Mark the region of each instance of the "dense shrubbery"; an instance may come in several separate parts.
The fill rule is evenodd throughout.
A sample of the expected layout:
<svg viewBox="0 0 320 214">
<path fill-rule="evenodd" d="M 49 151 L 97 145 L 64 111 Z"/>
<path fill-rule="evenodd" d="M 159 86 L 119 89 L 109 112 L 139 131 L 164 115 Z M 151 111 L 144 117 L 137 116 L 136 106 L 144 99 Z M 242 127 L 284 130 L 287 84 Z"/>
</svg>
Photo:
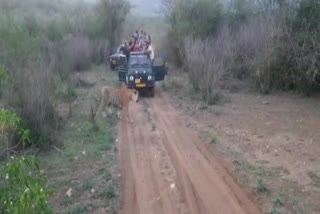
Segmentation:
<svg viewBox="0 0 320 214">
<path fill-rule="evenodd" d="M 237 0 L 227 3 L 217 0 L 212 1 L 204 0 L 165 0 L 167 20 L 171 27 L 168 34 L 168 38 L 171 42 L 170 46 L 177 65 L 182 65 L 189 71 L 191 80 L 195 80 L 193 73 L 198 72 L 200 77 L 204 73 L 223 73 L 223 75 L 207 74 L 205 76 L 220 76 L 223 80 L 227 77 L 245 80 L 257 87 L 263 92 L 269 92 L 273 90 L 295 90 L 310 93 L 319 78 L 319 50 L 320 28 L 319 23 L 320 17 L 320 2 L 316 0 L 258 1 Z M 218 59 L 218 65 L 223 65 L 223 71 L 211 67 L 212 58 Z M 202 64 L 206 65 L 201 69 L 194 68 L 194 64 Z M 203 50 L 196 54 L 192 53 L 194 49 Z M 214 80 L 211 84 L 219 85 L 219 81 Z M 212 49 L 211 54 L 206 53 L 207 48 Z M 208 85 L 206 91 L 211 91 L 212 86 Z M 199 54 L 203 56 L 198 58 Z"/>
<path fill-rule="evenodd" d="M 16 113 L 9 110 L 4 109 L 0 109 L 0 161 L 4 158 L 8 158 L 9 156 L 13 154 L 14 150 L 15 149 L 20 146 L 21 147 L 26 146 L 29 142 L 30 144 L 30 131 L 27 129 L 23 129 L 21 125 L 21 119 Z M 15 143 L 15 139 L 17 139 L 16 141 Z"/>
<path fill-rule="evenodd" d="M 48 205 L 48 189 L 45 177 L 40 172 L 39 164 L 35 157 L 24 157 L 16 158 L 13 156 L 17 148 L 21 148 L 31 142 L 31 134 L 29 130 L 21 128 L 22 126 L 20 117 L 15 113 L 9 110 L 4 109 L 0 109 L 0 160 L 2 161 L 3 158 L 10 159 L 4 162 L 0 167 L 0 213 L 14 213 L 18 214 L 23 213 L 52 213 Z"/>
<path fill-rule="evenodd" d="M 0 0 L 0 83 L 1 91 L 0 95 L 4 103 L 14 108 L 36 137 L 33 143 L 54 142 L 59 121 L 55 107 L 58 98 L 55 93 L 56 84 L 60 81 L 64 84 L 69 84 L 69 74 L 73 71 L 79 71 L 88 69 L 92 63 L 105 63 L 111 47 L 116 41 L 121 30 L 121 26 L 129 10 L 129 3 L 124 0 L 101 0 L 94 4 L 79 2 L 52 1 L 46 0 L 8 1 Z"/>
<path fill-rule="evenodd" d="M 35 157 L 26 157 L 16 158 L 12 157 L 11 159 L 5 163 L 3 167 L 0 167 L 0 203 L 0 213 L 7 214 L 35 213 L 49 214 L 53 213 L 48 203 L 48 197 L 49 193 L 45 177 L 43 175 L 40 170 L 38 162 Z"/>
</svg>

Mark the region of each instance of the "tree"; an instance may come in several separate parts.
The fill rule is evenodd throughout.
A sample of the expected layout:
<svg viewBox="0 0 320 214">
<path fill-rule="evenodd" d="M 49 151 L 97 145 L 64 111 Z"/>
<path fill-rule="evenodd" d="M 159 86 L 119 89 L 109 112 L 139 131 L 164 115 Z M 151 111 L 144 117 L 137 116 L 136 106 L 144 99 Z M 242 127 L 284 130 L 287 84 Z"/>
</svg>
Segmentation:
<svg viewBox="0 0 320 214">
<path fill-rule="evenodd" d="M 130 10 L 130 3 L 126 0 L 100 0 L 98 4 L 96 9 L 97 11 L 97 22 L 100 23 L 98 31 L 97 31 L 100 37 L 107 37 L 110 43 L 111 48 L 110 51 L 114 47 L 121 32 L 121 29 L 126 17 Z"/>
</svg>

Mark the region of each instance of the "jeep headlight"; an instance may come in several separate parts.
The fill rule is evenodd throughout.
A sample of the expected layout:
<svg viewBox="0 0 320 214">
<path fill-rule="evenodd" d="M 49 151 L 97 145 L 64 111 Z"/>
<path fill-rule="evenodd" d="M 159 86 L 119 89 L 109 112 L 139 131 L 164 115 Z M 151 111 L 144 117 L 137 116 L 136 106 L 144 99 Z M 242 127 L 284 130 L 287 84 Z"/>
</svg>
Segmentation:
<svg viewBox="0 0 320 214">
<path fill-rule="evenodd" d="M 130 81 L 133 81 L 135 79 L 133 78 L 135 77 L 131 76 L 129 77 Z"/>
<path fill-rule="evenodd" d="M 149 81 L 152 80 L 152 76 L 150 75 L 149 74 L 147 78 Z"/>
</svg>

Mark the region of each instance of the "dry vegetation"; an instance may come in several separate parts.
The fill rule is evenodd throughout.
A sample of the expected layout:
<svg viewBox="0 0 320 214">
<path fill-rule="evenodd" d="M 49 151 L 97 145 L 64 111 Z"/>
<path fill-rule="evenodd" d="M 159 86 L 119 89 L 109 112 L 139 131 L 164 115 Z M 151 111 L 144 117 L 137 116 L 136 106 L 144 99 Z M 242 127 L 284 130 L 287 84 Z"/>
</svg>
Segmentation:
<svg viewBox="0 0 320 214">
<path fill-rule="evenodd" d="M 66 152 L 77 153 L 84 148 L 89 153 L 110 151 L 113 141 L 110 123 L 106 128 L 105 124 L 95 121 L 96 125 L 105 127 L 104 131 L 99 130 L 93 131 L 91 126 L 86 123 L 89 118 L 90 106 L 80 106 L 76 104 L 77 96 L 85 96 L 78 91 L 85 85 L 87 89 L 91 88 L 96 84 L 78 78 L 76 74 L 95 68 L 97 64 L 105 65 L 110 52 L 121 34 L 123 23 L 130 8 L 129 2 L 122 0 L 100 0 L 95 3 L 86 3 L 81 1 L 43 0 L 12 1 L 0 0 L 0 129 L 0 158 L 2 162 L 0 169 L 0 190 L 4 193 L 0 197 L 0 213 L 41 213 L 51 213 L 51 207 L 47 203 L 49 193 L 45 179 L 42 179 L 43 173 L 39 173 L 38 162 L 33 157 L 29 159 L 28 155 L 40 155 L 42 162 L 46 162 L 41 153 L 45 151 L 52 155 L 51 160 L 56 160 L 58 154 L 62 153 L 60 158 L 71 158 L 67 155 L 63 156 Z M 86 133 L 85 137 L 89 138 L 100 134 L 106 138 L 93 138 L 92 142 L 99 146 L 95 147 L 88 144 L 89 148 L 78 145 L 73 147 L 73 141 L 77 141 L 85 136 L 69 132 L 77 132 L 77 128 L 68 126 L 73 120 L 83 124 L 81 133 Z M 57 180 L 58 175 L 53 173 L 50 177 L 50 182 Z M 85 208 L 80 208 L 73 213 L 80 213 L 87 212 Z M 17 177 L 12 183 L 6 182 L 10 177 Z M 62 167 L 63 163 L 58 165 L 51 164 L 51 168 Z M 79 162 L 79 167 L 83 167 L 84 162 Z M 73 170 L 70 166 L 66 164 L 66 169 Z M 111 192 L 111 199 L 115 197 L 115 193 Z M 10 185 L 17 187 L 10 191 Z M 101 163 L 105 161 L 106 157 L 100 159 Z M 108 201 L 108 196 L 100 196 Z M 103 148 L 105 142 L 109 148 Z M 30 175 L 28 169 L 35 174 Z M 59 185 L 55 190 L 59 191 Z M 80 121 L 79 117 L 85 118 Z M 62 144 L 66 147 L 61 149 Z M 91 161 L 95 164 L 99 162 Z M 68 212 L 64 210 L 58 212 Z M 108 119 L 107 123 L 112 121 Z"/>
<path fill-rule="evenodd" d="M 170 28 L 168 33 L 169 47 L 171 51 L 171 57 L 178 66 L 183 66 L 190 75 L 190 79 L 193 84 L 195 91 L 199 91 L 199 85 L 203 85 L 203 78 L 211 83 L 205 84 L 204 89 L 200 89 L 204 98 L 208 99 L 207 93 L 213 90 L 213 86 L 217 88 L 222 86 L 228 87 L 227 81 L 236 79 L 245 82 L 245 86 L 267 93 L 278 90 L 293 90 L 310 94 L 315 91 L 319 83 L 319 22 L 318 24 L 320 5 L 317 0 L 303 0 L 271 1 L 257 1 L 237 0 L 226 3 L 218 0 L 165 0 L 165 11 Z M 209 55 L 206 49 L 212 49 Z"/>
</svg>

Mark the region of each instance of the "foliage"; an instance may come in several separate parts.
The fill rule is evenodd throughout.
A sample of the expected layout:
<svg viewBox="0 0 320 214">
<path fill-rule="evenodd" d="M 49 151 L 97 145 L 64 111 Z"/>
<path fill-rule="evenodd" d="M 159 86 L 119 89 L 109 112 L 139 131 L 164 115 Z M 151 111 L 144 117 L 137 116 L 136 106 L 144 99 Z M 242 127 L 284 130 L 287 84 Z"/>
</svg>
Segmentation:
<svg viewBox="0 0 320 214">
<path fill-rule="evenodd" d="M 194 39 L 189 38 L 184 41 L 185 47 L 184 46 L 186 60 L 185 65 L 188 72 L 190 81 L 193 87 L 194 91 L 201 93 L 204 101 L 209 105 L 216 104 L 219 98 L 215 92 L 218 88 L 220 79 L 224 68 L 224 64 L 223 60 L 224 56 L 221 50 L 222 46 L 220 45 L 221 40 L 220 39 L 216 42 L 209 40 L 202 41 L 198 39 L 194 40 Z"/>
<path fill-rule="evenodd" d="M 56 141 L 56 132 L 60 126 L 60 119 L 57 113 L 56 104 L 60 98 L 55 95 L 55 88 L 53 79 L 58 79 L 70 88 L 71 83 L 70 72 L 90 69 L 91 63 L 104 63 L 109 54 L 110 46 L 116 43 L 121 31 L 122 25 L 130 8 L 129 3 L 125 0 L 102 0 L 94 4 L 75 1 L 28 0 L 24 1 L 12 0 L 13 1 L 0 0 L 0 77 L 1 97 L 6 105 L 10 106 L 22 117 L 24 122 L 36 138 L 31 141 L 39 145 Z"/>
<path fill-rule="evenodd" d="M 107 37 L 110 43 L 111 48 L 115 45 L 116 45 L 117 39 L 121 32 L 121 26 L 122 26 L 124 22 L 126 17 L 130 10 L 130 5 L 128 1 L 126 0 L 100 0 L 97 5 L 96 9 L 97 13 L 97 17 L 96 23 L 99 23 L 97 30 L 96 29 L 97 36 L 102 36 Z"/>
<path fill-rule="evenodd" d="M 0 98 L 2 94 L 2 90 L 1 90 L 5 83 L 6 83 L 8 76 L 8 74 L 4 66 L 0 64 Z"/>
<path fill-rule="evenodd" d="M 220 51 L 223 56 L 215 62 L 223 66 L 221 78 L 225 80 L 239 79 L 246 82 L 248 86 L 255 86 L 262 92 L 266 93 L 276 90 L 293 90 L 310 94 L 320 82 L 320 50 L 320 28 L 319 23 L 320 15 L 320 2 L 315 0 L 259 1 L 237 0 L 228 2 L 203 0 L 164 0 L 166 16 L 170 29 L 168 34 L 169 46 L 176 65 L 185 67 L 187 71 L 195 73 L 200 75 L 190 75 L 192 81 L 199 85 L 204 85 L 202 76 L 197 68 L 190 68 L 191 61 L 197 61 L 199 54 L 204 57 L 203 62 L 211 61 L 213 56 L 201 52 L 197 54 L 188 53 L 191 51 L 190 43 L 185 43 L 187 37 L 198 41 L 198 48 L 203 45 L 212 46 L 217 42 L 224 47 Z M 206 90 L 215 93 L 210 85 L 206 85 Z M 206 73 L 215 73 L 216 69 L 206 69 Z M 223 87 L 228 89 L 228 82 L 224 81 Z M 213 55 L 219 56 L 219 54 L 213 51 Z M 207 77 L 214 74 L 206 74 Z M 221 36 L 225 39 L 220 40 Z"/>
<path fill-rule="evenodd" d="M 222 6 L 218 0 L 180 0 L 176 1 L 167 1 L 165 9 L 166 15 L 170 28 L 168 34 L 169 43 L 168 45 L 172 52 L 174 58 L 178 65 L 183 65 L 183 59 L 185 55 L 185 51 L 182 49 L 184 37 L 195 37 L 203 39 L 209 36 L 213 36 L 217 31 L 222 20 Z"/>
<path fill-rule="evenodd" d="M 0 188 L 1 195 L 0 196 L 0 212 L 4 214 L 36 213 L 47 214 L 52 213 L 51 209 L 48 204 L 48 198 L 49 192 L 46 184 L 46 180 L 40 170 L 38 160 L 34 157 L 26 157 L 16 158 L 12 157 L 7 163 L 5 163 L 3 168 L 0 168 Z"/>
<path fill-rule="evenodd" d="M 279 48 L 276 53 L 278 54 L 279 61 L 276 62 L 275 67 L 277 68 L 282 65 L 278 70 L 284 74 L 277 76 L 283 82 L 287 89 L 296 89 L 304 92 L 308 94 L 311 93 L 313 84 L 315 83 L 320 74 L 320 65 L 319 61 L 320 53 L 319 54 L 320 46 L 320 24 L 318 20 L 320 19 L 320 2 L 316 0 L 303 0 L 300 4 L 296 11 L 296 15 L 293 19 L 288 19 L 284 34 L 279 42 Z M 276 86 L 281 88 L 281 84 Z"/>
<path fill-rule="evenodd" d="M 1 137 L 4 137 L 5 131 L 5 130 L 12 129 L 17 129 L 18 125 L 19 125 L 21 120 L 16 114 L 17 113 L 12 112 L 8 110 L 6 110 L 2 108 L 0 111 L 0 117 Z"/>
<path fill-rule="evenodd" d="M 0 159 L 4 153 L 8 157 L 11 152 L 20 145 L 24 146 L 31 143 L 31 134 L 30 130 L 21 128 L 21 120 L 19 116 L 18 117 L 16 113 L 9 110 L 4 109 L 0 109 L 0 144 L 1 144 L 5 145 L 3 151 L 0 151 Z M 17 142 L 12 142 L 17 135 L 18 139 Z"/>
</svg>

